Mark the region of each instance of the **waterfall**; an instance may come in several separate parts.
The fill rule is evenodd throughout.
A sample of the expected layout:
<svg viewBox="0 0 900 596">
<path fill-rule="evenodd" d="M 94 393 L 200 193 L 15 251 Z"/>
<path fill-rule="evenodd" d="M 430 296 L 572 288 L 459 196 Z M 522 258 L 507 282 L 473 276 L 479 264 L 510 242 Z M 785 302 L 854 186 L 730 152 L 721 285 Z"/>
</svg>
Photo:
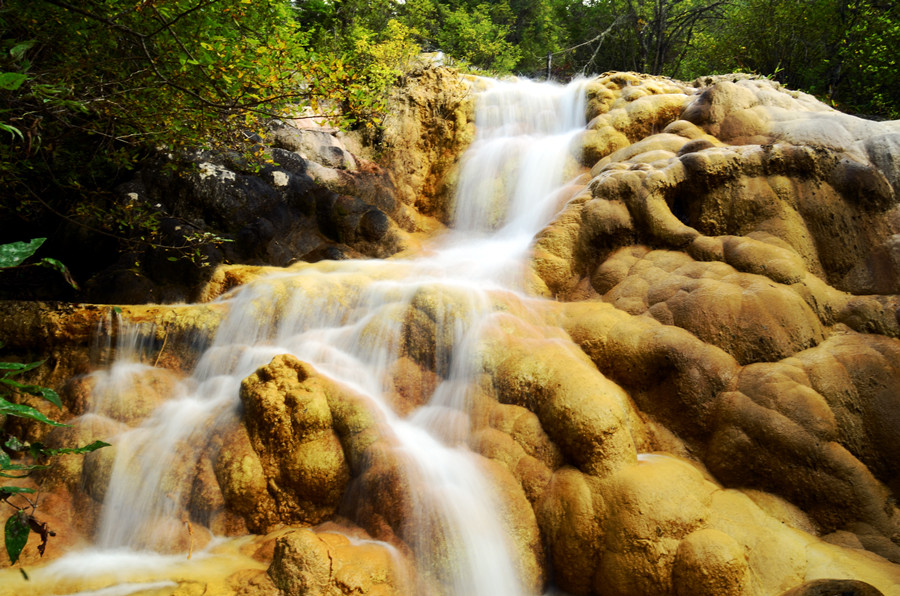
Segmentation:
<svg viewBox="0 0 900 596">
<path fill-rule="evenodd" d="M 478 97 L 476 118 L 477 136 L 463 160 L 454 208 L 454 230 L 428 249 L 426 258 L 348 261 L 295 267 L 238 288 L 221 299 L 228 307 L 227 316 L 190 377 L 140 426 L 113 439 L 117 450 L 95 543 L 102 549 L 153 549 L 168 520 L 178 519 L 191 486 L 183 482 L 183 471 L 195 468 L 207 435 L 238 412 L 240 381 L 279 354 L 291 354 L 367 398 L 384 419 L 386 430 L 393 436 L 410 484 L 410 518 L 397 530 L 421 567 L 426 567 L 447 594 L 497 596 L 527 593 L 510 539 L 497 514 L 502 505 L 466 442 L 469 393 L 477 359 L 479 332 L 494 311 L 492 294 L 522 294 L 525 262 L 533 238 L 561 207 L 560 189 L 577 170 L 570 149 L 575 135 L 584 128 L 584 91 L 579 83 L 566 86 L 521 82 L 495 82 Z M 405 416 L 394 412 L 385 394 L 385 372 L 404 342 L 402 314 L 418 303 L 449 299 L 453 305 L 436 307 L 435 335 L 445 339 L 433 346 L 433 367 L 441 380 L 426 404 Z M 141 367 L 132 353 L 111 368 L 100 381 L 108 397 Z M 436 557 L 432 551 L 435 531 L 441 535 L 441 545 L 459 556 Z"/>
</svg>

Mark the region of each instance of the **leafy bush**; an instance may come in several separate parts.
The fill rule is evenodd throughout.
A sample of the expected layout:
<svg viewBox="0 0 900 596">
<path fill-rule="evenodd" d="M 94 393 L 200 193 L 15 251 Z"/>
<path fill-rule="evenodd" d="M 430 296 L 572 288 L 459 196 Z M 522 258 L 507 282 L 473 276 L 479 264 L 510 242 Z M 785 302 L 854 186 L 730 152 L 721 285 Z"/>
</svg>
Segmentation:
<svg viewBox="0 0 900 596">
<path fill-rule="evenodd" d="M 398 44 L 384 35 L 403 32 L 391 28 L 347 55 L 318 51 L 310 45 L 310 33 L 301 29 L 289 0 L 169 0 L 165 3 L 130 0 L 69 1 L 65 0 L 7 0 L 0 4 L 0 177 L 6 199 L 0 202 L 0 219 L 33 221 L 50 213 L 126 243 L 120 248 L 133 252 L 135 241 L 157 242 L 153 212 L 130 210 L 110 190 L 132 175 L 130 170 L 152 153 L 215 148 L 242 151 L 250 158 L 271 117 L 301 117 L 304 106 L 326 107 L 337 123 L 346 126 L 376 126 L 384 109 L 383 89 L 393 81 L 398 50 L 386 50 Z"/>
</svg>

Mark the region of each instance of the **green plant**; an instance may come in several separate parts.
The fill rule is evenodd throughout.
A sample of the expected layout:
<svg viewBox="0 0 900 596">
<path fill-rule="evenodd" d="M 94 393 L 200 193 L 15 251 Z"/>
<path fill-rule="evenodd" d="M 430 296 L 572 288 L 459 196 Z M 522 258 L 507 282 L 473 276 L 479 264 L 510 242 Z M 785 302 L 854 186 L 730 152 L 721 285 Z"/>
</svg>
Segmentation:
<svg viewBox="0 0 900 596">
<path fill-rule="evenodd" d="M 0 485 L 0 501 L 5 502 L 17 510 L 7 519 L 4 528 L 4 539 L 6 551 L 12 564 L 17 561 L 32 531 L 41 535 L 39 553 L 43 555 L 48 538 L 54 534 L 47 526 L 33 517 L 37 509 L 36 489 L 12 485 Z M 39 442 L 27 443 L 0 428 L 0 478 L 11 479 L 26 478 L 32 471 L 48 468 L 47 462 L 53 457 L 65 454 L 84 454 L 109 445 L 101 440 L 84 446 L 73 448 L 49 448 Z M 25 363 L 5 361 L 0 360 L 0 413 L 4 418 L 3 428 L 10 416 L 27 419 L 53 426 L 66 426 L 49 418 L 32 406 L 13 402 L 7 399 L 14 394 L 28 394 L 39 397 L 61 409 L 62 405 L 58 394 L 50 388 L 35 384 L 25 383 L 14 378 L 33 370 L 43 365 L 44 361 Z M 39 238 L 26 242 L 17 242 L 0 245 L 0 270 L 27 266 L 24 261 L 32 256 L 46 239 Z M 56 259 L 45 258 L 33 265 L 47 266 L 60 271 L 70 280 L 66 267 Z M 30 463 L 13 463 L 13 454 L 17 460 L 30 457 Z"/>
<path fill-rule="evenodd" d="M 147 157 L 201 149 L 230 150 L 250 156 L 271 117 L 303 117 L 302 107 L 321 102 L 341 125 L 365 126 L 367 117 L 379 118 L 380 104 L 372 106 L 365 85 L 382 81 L 341 60 L 339 55 L 316 52 L 294 17 L 297 10 L 291 0 L 170 0 L 166 2 L 107 0 L 80 2 L 61 0 L 5 0 L 0 3 L 0 183 L 8 200 L 0 200 L 0 219 L 21 221 L 38 230 L 61 218 L 116 241 L 120 252 L 138 252 L 147 247 L 166 249 L 178 257 L 196 261 L 197 250 L 222 241 L 214 238 L 164 240 L 158 233 L 158 213 L 149 207 L 125 203 L 112 189 L 133 175 L 131 171 Z"/>
<path fill-rule="evenodd" d="M 42 541 L 38 548 L 42 556 L 49 536 L 55 535 L 45 524 L 33 517 L 38 505 L 37 500 L 29 497 L 37 492 L 33 488 L 8 485 L 0 485 L 0 499 L 17 510 L 5 522 L 4 533 L 5 547 L 11 563 L 17 562 L 32 530 L 40 535 Z M 101 440 L 78 448 L 48 448 L 40 442 L 24 443 L 16 436 L 5 433 L 6 437 L 0 449 L 0 478 L 18 479 L 26 477 L 33 471 L 48 468 L 46 462 L 56 456 L 64 454 L 84 454 L 109 445 Z M 12 378 L 42 366 L 44 361 L 25 363 L 0 361 L 0 414 L 33 420 L 53 426 L 67 426 L 48 418 L 35 408 L 27 405 L 14 403 L 5 398 L 12 392 L 26 393 L 40 397 L 61 408 L 61 402 L 57 393 L 49 388 L 38 385 L 22 383 Z M 14 463 L 10 453 L 29 456 L 33 463 Z"/>
<path fill-rule="evenodd" d="M 15 242 L 0 245 L 0 271 L 34 266 L 51 268 L 60 272 L 68 283 L 78 290 L 78 286 L 65 265 L 56 259 L 45 257 L 36 262 L 25 264 L 24 262 L 34 254 L 47 239 L 43 238 L 35 238 L 27 242 Z"/>
</svg>

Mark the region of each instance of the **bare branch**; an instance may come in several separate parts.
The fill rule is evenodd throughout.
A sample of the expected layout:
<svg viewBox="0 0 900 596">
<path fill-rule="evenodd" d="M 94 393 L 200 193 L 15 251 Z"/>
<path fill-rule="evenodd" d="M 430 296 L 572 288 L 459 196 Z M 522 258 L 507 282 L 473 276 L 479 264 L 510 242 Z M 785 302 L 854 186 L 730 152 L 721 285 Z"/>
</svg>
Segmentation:
<svg viewBox="0 0 900 596">
<path fill-rule="evenodd" d="M 601 45 L 603 40 L 623 18 L 620 14 L 608 28 L 593 38 L 589 40 L 566 49 L 555 52 L 551 55 L 559 55 L 590 44 L 601 39 Z"/>
</svg>

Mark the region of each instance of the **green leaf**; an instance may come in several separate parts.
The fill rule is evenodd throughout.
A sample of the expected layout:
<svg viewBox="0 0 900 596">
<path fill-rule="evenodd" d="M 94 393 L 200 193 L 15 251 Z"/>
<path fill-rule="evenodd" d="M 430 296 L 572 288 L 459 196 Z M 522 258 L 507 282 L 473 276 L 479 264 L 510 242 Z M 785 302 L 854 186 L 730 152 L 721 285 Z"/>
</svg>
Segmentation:
<svg viewBox="0 0 900 596">
<path fill-rule="evenodd" d="M 24 141 L 24 136 L 21 131 L 17 128 L 10 125 L 0 123 L 0 130 L 8 132 L 14 137 L 17 136 Z"/>
<path fill-rule="evenodd" d="M 42 469 L 47 469 L 51 466 L 45 465 L 33 464 L 31 465 L 14 465 L 7 469 L 0 472 L 0 477 L 5 478 L 19 479 L 28 477 L 33 470 Z M 17 474 L 11 473 L 7 473 L 11 471 L 22 472 Z"/>
<path fill-rule="evenodd" d="M 0 471 L 22 471 L 29 472 L 35 469 L 43 469 L 49 467 L 49 466 L 37 464 L 12 464 L 10 455 L 4 451 L 0 450 Z M 0 472 L 0 476 L 6 477 L 17 478 L 24 477 L 25 475 L 20 476 L 14 475 L 7 475 Z"/>
<path fill-rule="evenodd" d="M 0 73 L 0 89 L 13 91 L 19 88 L 28 78 L 26 74 L 9 72 Z"/>
<path fill-rule="evenodd" d="M 19 478 L 27 476 L 29 474 L 17 475 L 7 475 L 2 472 L 14 471 L 19 472 L 30 472 L 37 469 L 46 469 L 50 466 L 39 464 L 12 464 L 8 455 L 7 454 L 6 463 L 0 466 L 0 476 L 12 478 Z"/>
<path fill-rule="evenodd" d="M 36 252 L 39 247 L 46 241 L 46 238 L 36 238 L 28 242 L 16 242 L 0 245 L 0 268 L 16 267 Z"/>
<path fill-rule="evenodd" d="M 103 441 L 97 440 L 90 444 L 81 447 L 73 448 L 63 448 L 51 449 L 41 448 L 39 449 L 40 455 L 47 456 L 55 456 L 65 454 L 83 454 L 95 451 L 101 448 L 110 446 L 110 444 Z"/>
<path fill-rule="evenodd" d="M 78 290 L 79 288 L 77 284 L 67 268 L 62 262 L 52 258 L 44 258 L 40 261 L 39 265 L 54 269 L 60 272 L 63 276 L 66 282 L 75 289 Z"/>
<path fill-rule="evenodd" d="M 15 59 L 21 59 L 28 50 L 36 44 L 36 40 L 27 40 L 29 41 L 22 42 L 14 46 L 10 51 L 10 56 Z"/>
<path fill-rule="evenodd" d="M 4 384 L 19 390 L 35 396 L 41 397 L 60 408 L 62 408 L 61 401 L 57 393 L 53 390 L 42 386 L 36 385 L 23 384 L 4 377 L 0 379 L 0 383 Z"/>
<path fill-rule="evenodd" d="M 56 422 L 48 418 L 33 407 L 19 404 L 14 404 L 0 397 L 0 414 L 10 415 L 34 420 L 54 426 L 67 426 L 67 425 Z"/>
<path fill-rule="evenodd" d="M 32 488 L 21 487 L 11 486 L 0 486 L 0 496 L 6 495 L 19 494 L 31 494 L 36 492 L 36 490 Z"/>
<path fill-rule="evenodd" d="M 39 362 L 28 363 L 6 362 L 0 362 L 0 370 L 16 371 L 16 374 L 29 371 L 42 365 L 46 361 L 37 361 Z M 5 373 L 8 375 L 13 373 Z"/>
<path fill-rule="evenodd" d="M 30 471 L 26 471 L 25 473 L 16 474 L 8 473 L 4 471 L 0 471 L 0 478 L 19 479 L 28 477 L 30 475 Z"/>
<path fill-rule="evenodd" d="M 7 449 L 18 452 L 24 450 L 25 446 L 18 438 L 14 436 L 10 436 L 4 445 Z"/>
<path fill-rule="evenodd" d="M 13 565 L 18 559 L 27 542 L 30 531 L 26 518 L 26 514 L 23 510 L 19 510 L 7 520 L 5 527 L 5 543 L 8 555 Z"/>
</svg>

